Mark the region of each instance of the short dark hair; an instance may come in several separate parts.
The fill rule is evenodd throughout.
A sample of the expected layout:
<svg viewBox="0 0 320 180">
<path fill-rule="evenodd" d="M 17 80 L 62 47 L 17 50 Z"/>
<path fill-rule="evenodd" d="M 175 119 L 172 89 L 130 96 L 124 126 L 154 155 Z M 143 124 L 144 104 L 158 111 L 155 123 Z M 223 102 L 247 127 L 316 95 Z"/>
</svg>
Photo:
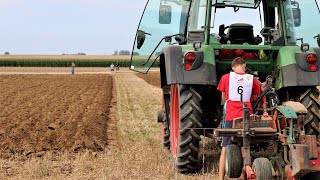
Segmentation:
<svg viewBox="0 0 320 180">
<path fill-rule="evenodd" d="M 243 58 L 239 57 L 235 58 L 232 62 L 231 67 L 234 67 L 240 65 L 246 64 L 245 60 Z"/>
</svg>

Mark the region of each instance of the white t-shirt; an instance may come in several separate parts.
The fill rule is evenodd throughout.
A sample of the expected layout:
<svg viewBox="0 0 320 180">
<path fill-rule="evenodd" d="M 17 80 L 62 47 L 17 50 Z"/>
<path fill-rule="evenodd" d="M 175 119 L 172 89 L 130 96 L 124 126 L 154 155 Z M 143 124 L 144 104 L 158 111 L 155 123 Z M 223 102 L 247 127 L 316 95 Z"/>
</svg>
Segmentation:
<svg viewBox="0 0 320 180">
<path fill-rule="evenodd" d="M 236 101 L 241 101 L 241 97 L 239 93 L 242 93 L 243 95 L 243 102 L 250 102 L 250 98 L 252 93 L 253 83 L 253 75 L 247 74 L 238 74 L 234 72 L 230 72 L 229 87 L 229 100 Z"/>
</svg>

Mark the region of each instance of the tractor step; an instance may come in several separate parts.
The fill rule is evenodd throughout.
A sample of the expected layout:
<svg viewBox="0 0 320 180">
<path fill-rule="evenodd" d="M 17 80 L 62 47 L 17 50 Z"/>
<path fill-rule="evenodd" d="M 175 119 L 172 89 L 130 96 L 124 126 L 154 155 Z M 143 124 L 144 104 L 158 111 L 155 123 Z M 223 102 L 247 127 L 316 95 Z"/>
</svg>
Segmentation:
<svg viewBox="0 0 320 180">
<path fill-rule="evenodd" d="M 157 113 L 157 122 L 159 123 L 163 123 L 164 121 L 164 112 L 161 110 L 160 109 Z"/>
</svg>

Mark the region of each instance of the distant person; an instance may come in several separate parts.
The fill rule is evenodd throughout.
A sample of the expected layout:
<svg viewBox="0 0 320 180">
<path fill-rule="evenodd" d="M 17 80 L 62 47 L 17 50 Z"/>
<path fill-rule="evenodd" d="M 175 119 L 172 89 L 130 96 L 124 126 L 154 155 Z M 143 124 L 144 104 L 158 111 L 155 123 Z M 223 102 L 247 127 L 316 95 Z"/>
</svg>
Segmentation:
<svg viewBox="0 0 320 180">
<path fill-rule="evenodd" d="M 113 71 L 114 71 L 115 66 L 112 62 L 110 66 L 112 72 Z"/>
<path fill-rule="evenodd" d="M 277 24 L 276 25 L 275 30 L 273 30 L 271 35 L 273 38 L 273 40 L 272 45 L 275 46 L 284 46 L 285 44 L 285 40 L 283 35 L 282 34 L 281 24 L 281 20 L 279 17 L 279 20 Z"/>
<path fill-rule="evenodd" d="M 116 62 L 115 68 L 116 66 L 116 71 L 120 71 L 118 70 L 120 69 L 119 62 Z"/>
<path fill-rule="evenodd" d="M 75 66 L 76 66 L 74 62 L 72 62 L 71 67 L 71 72 L 73 76 L 75 72 Z"/>
</svg>

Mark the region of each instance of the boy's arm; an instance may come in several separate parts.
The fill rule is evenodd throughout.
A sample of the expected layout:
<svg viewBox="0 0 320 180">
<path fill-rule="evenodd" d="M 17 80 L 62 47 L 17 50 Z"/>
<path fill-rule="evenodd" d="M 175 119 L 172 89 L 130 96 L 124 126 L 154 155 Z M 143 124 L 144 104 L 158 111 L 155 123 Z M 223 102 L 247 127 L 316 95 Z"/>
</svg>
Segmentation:
<svg viewBox="0 0 320 180">
<path fill-rule="evenodd" d="M 258 98 L 261 93 L 260 88 L 260 84 L 258 80 L 258 78 L 257 80 L 254 76 L 253 83 L 253 89 L 252 98 L 254 103 Z"/>
<path fill-rule="evenodd" d="M 252 95 L 253 101 L 254 102 L 258 99 L 258 95 Z"/>
<path fill-rule="evenodd" d="M 225 104 L 226 98 L 225 92 L 222 92 L 221 101 L 222 104 Z"/>
<path fill-rule="evenodd" d="M 221 105 L 225 104 L 226 99 L 226 95 L 225 90 L 226 92 L 225 81 L 226 77 L 224 74 L 221 78 L 217 88 L 217 90 L 221 91 L 222 95 L 221 93 Z"/>
</svg>

